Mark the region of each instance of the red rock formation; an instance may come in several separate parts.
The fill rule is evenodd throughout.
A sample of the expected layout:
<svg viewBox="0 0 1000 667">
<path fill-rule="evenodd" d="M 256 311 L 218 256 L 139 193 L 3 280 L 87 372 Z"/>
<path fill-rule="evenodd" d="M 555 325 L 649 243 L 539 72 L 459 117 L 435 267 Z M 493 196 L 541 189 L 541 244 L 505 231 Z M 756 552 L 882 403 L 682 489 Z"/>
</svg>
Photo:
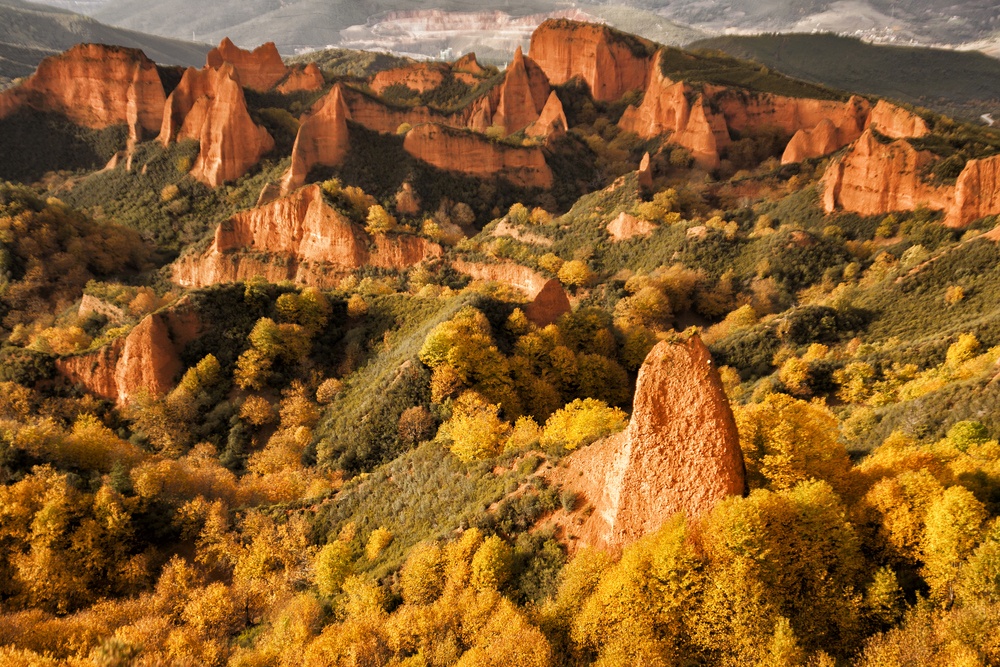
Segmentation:
<svg viewBox="0 0 1000 667">
<path fill-rule="evenodd" d="M 935 159 L 931 153 L 917 150 L 904 139 L 885 144 L 877 140 L 870 130 L 866 130 L 846 155 L 831 164 L 824 175 L 823 203 L 827 212 L 842 209 L 865 215 L 872 215 L 901 210 L 912 210 L 921 204 L 940 210 L 947 208 L 952 197 L 949 189 L 931 185 L 924 181 L 921 174 Z"/>
<path fill-rule="evenodd" d="M 476 77 L 481 77 L 487 74 L 487 70 L 479 64 L 475 53 L 471 52 L 460 58 L 452 64 L 452 71 L 469 73 Z"/>
<path fill-rule="evenodd" d="M 237 47 L 228 37 L 223 39 L 219 46 L 209 52 L 207 56 L 206 67 L 219 69 L 226 63 L 232 64 L 238 74 L 240 83 L 249 88 L 263 92 L 271 89 L 289 73 L 273 43 L 269 42 L 251 52 Z"/>
<path fill-rule="evenodd" d="M 418 63 L 379 72 L 373 78 L 370 85 L 373 92 L 380 96 L 389 87 L 400 84 L 418 93 L 424 93 L 435 89 L 442 85 L 451 68 L 448 64 L 433 62 L 431 63 Z"/>
<path fill-rule="evenodd" d="M 645 89 L 650 59 L 641 52 L 651 49 L 652 44 L 646 40 L 622 34 L 606 26 L 562 20 L 547 20 L 532 35 L 529 54 L 545 73 L 552 85 L 560 85 L 576 77 L 581 77 L 589 87 L 596 101 L 616 101 L 630 90 Z M 634 42 L 635 50 L 629 44 Z"/>
<path fill-rule="evenodd" d="M 660 527 L 673 514 L 683 511 L 690 520 L 702 516 L 726 497 L 746 492 L 745 469 L 735 422 L 718 373 L 707 349 L 697 336 L 684 343 L 661 342 L 651 351 L 639 372 L 632 417 L 626 431 L 574 453 L 568 460 L 567 486 L 581 490 L 595 508 L 583 528 L 582 543 L 618 550 Z"/>
<path fill-rule="evenodd" d="M 552 186 L 553 175 L 545 160 L 542 150 L 537 147 L 514 147 L 494 142 L 478 134 L 456 130 L 437 125 L 428 124 L 416 127 L 406 134 L 403 148 L 411 155 L 439 169 L 458 172 L 482 178 L 498 176 L 518 186 L 548 189 Z"/>
<path fill-rule="evenodd" d="M 1000 156 L 994 156 L 989 158 L 969 160 L 957 180 L 954 192 L 954 199 L 948 209 L 945 224 L 952 227 L 963 227 L 984 216 L 1000 214 Z"/>
<path fill-rule="evenodd" d="M 641 161 L 637 171 L 639 184 L 641 188 L 649 189 L 653 187 L 653 173 L 650 154 L 646 152 Z"/>
<path fill-rule="evenodd" d="M 507 69 L 498 104 L 492 121 L 494 125 L 503 127 L 508 135 L 526 128 L 537 120 L 550 95 L 550 88 L 546 77 L 533 62 L 530 67 L 519 46 L 513 60 Z"/>
<path fill-rule="evenodd" d="M 285 80 L 281 82 L 277 89 L 281 94 L 288 94 L 301 91 L 310 92 L 321 90 L 325 84 L 325 80 L 321 71 L 315 63 L 309 63 L 303 68 L 296 68 L 291 70 Z"/>
<path fill-rule="evenodd" d="M 814 128 L 806 130 L 799 130 L 792 138 L 786 147 L 781 159 L 782 164 L 796 163 L 804 160 L 829 154 L 838 150 L 843 147 L 837 128 L 830 119 L 824 119 Z"/>
<path fill-rule="evenodd" d="M 515 288 L 524 293 L 530 301 L 525 310 L 525 314 L 531 321 L 540 326 L 545 326 L 554 322 L 563 314 L 571 311 L 571 305 L 565 291 L 557 280 L 547 278 L 541 274 L 525 266 L 511 262 L 492 264 L 468 262 L 461 260 L 456 260 L 451 263 L 454 269 L 477 280 L 502 283 Z"/>
<path fill-rule="evenodd" d="M 614 220 L 609 222 L 606 228 L 613 242 L 619 242 L 629 240 L 638 236 L 646 237 L 652 234 L 657 227 L 650 222 L 623 212 Z"/>
<path fill-rule="evenodd" d="M 328 94 L 317 102 L 308 116 L 301 122 L 291 156 L 291 165 L 282 182 L 281 194 L 284 195 L 304 185 L 310 169 L 317 165 L 335 166 L 341 163 L 346 155 L 349 147 L 349 137 L 347 123 L 349 116 L 343 97 L 341 86 L 337 83 Z"/>
<path fill-rule="evenodd" d="M 92 353 L 56 360 L 57 371 L 71 382 L 85 386 L 89 392 L 124 406 L 141 392 L 146 391 L 155 396 L 166 394 L 173 388 L 183 368 L 180 356 L 185 346 L 200 335 L 201 323 L 197 315 L 182 302 L 170 310 L 146 316 L 126 337 L 120 338 Z"/>
<path fill-rule="evenodd" d="M 160 127 L 164 106 L 165 93 L 155 65 L 140 50 L 91 44 L 80 44 L 60 55 L 44 59 L 34 74 L 22 84 L 0 94 L 0 117 L 5 117 L 25 106 L 40 111 L 60 113 L 77 124 L 96 129 L 127 122 L 134 133 L 155 133 Z"/>
<path fill-rule="evenodd" d="M 373 98 L 348 87 L 343 87 L 342 93 L 350 118 L 355 122 L 370 130 L 386 134 L 395 134 L 401 125 L 405 123 L 414 126 L 425 123 L 447 123 L 451 121 L 448 116 L 435 112 L 424 106 L 420 106 L 404 109 L 390 107 Z"/>
<path fill-rule="evenodd" d="M 866 123 L 870 107 L 866 99 L 854 97 L 845 102 L 786 97 L 717 86 L 703 85 L 697 88 L 684 82 L 675 82 L 663 75 L 660 65 L 662 50 L 652 63 L 648 86 L 641 106 L 628 108 L 619 123 L 621 128 L 647 138 L 672 133 L 671 141 L 688 149 L 701 168 L 713 168 L 719 165 L 721 152 L 731 143 L 731 130 L 743 134 L 773 128 L 794 136 L 782 162 L 797 161 L 826 154 L 847 145 L 859 137 Z"/>
<path fill-rule="evenodd" d="M 870 114 L 869 121 L 870 126 L 881 134 L 891 138 L 917 138 L 925 136 L 930 133 L 930 129 L 924 119 L 902 108 L 880 99 Z"/>
<path fill-rule="evenodd" d="M 537 120 L 528 127 L 526 131 L 527 136 L 554 138 L 561 136 L 567 132 L 568 124 L 563 107 L 555 91 L 552 90 Z"/>
<path fill-rule="evenodd" d="M 265 206 L 239 213 L 218 228 L 212 245 L 203 253 L 183 256 L 173 266 L 173 281 L 187 287 L 201 287 L 218 283 L 236 282 L 260 275 L 272 282 L 288 280 L 320 287 L 332 287 L 345 275 L 365 265 L 402 269 L 441 255 L 440 247 L 419 237 L 404 235 L 375 237 L 375 250 L 369 250 L 370 238 L 362 229 L 327 204 L 319 185 L 310 185 Z"/>
<path fill-rule="evenodd" d="M 239 79 L 233 65 L 227 63 L 216 69 L 209 68 L 201 70 L 190 68 L 185 72 L 178 86 L 167 99 L 159 140 L 165 145 L 174 140 L 197 139 L 200 143 L 200 153 L 191 172 L 193 177 L 211 187 L 240 177 L 274 147 L 273 140 L 264 127 L 255 124 L 250 116 Z"/>
</svg>

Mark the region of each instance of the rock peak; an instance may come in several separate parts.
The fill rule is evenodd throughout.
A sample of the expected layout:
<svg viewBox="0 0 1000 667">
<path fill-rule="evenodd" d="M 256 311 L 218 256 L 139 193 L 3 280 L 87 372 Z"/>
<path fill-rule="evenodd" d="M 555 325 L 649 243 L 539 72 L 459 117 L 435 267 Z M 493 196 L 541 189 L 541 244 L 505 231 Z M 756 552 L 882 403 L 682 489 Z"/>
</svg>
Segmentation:
<svg viewBox="0 0 1000 667">
<path fill-rule="evenodd" d="M 239 79 L 242 84 L 249 88 L 263 92 L 271 89 L 289 73 L 274 43 L 268 42 L 251 51 L 243 50 L 236 45 L 226 36 L 218 46 L 210 51 L 206 58 L 206 68 L 220 69 L 224 63 L 231 63 L 239 74 Z"/>
<path fill-rule="evenodd" d="M 305 184 L 309 172 L 315 165 L 335 166 L 340 164 L 345 157 L 349 148 L 349 137 L 347 121 L 350 116 L 343 95 L 341 86 L 338 82 L 327 95 L 318 101 L 308 116 L 303 119 L 300 125 L 293 148 L 290 168 L 283 178 L 280 194 L 286 195 Z"/>
<path fill-rule="evenodd" d="M 583 543 L 618 550 L 656 529 L 675 513 L 684 512 L 690 520 L 704 515 L 726 497 L 746 493 L 746 473 L 735 420 L 710 353 L 697 335 L 684 342 L 660 342 L 648 355 L 639 372 L 632 417 L 626 431 L 573 454 L 568 461 L 567 486 L 579 485 L 595 509 L 583 528 Z"/>
</svg>

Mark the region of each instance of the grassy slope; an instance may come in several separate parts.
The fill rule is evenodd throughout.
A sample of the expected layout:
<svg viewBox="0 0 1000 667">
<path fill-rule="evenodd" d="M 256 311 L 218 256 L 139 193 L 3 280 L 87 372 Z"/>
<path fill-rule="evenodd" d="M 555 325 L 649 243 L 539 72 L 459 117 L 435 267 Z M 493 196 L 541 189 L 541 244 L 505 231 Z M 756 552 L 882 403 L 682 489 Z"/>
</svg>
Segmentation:
<svg viewBox="0 0 1000 667">
<path fill-rule="evenodd" d="M 830 35 L 795 35 L 732 36 L 712 38 L 690 44 L 691 48 L 718 50 L 740 58 L 751 59 L 795 77 L 842 89 L 893 98 L 959 117 L 974 118 L 983 112 L 1000 109 L 1000 61 L 976 52 L 961 52 L 936 49 L 871 45 L 855 39 Z"/>
</svg>

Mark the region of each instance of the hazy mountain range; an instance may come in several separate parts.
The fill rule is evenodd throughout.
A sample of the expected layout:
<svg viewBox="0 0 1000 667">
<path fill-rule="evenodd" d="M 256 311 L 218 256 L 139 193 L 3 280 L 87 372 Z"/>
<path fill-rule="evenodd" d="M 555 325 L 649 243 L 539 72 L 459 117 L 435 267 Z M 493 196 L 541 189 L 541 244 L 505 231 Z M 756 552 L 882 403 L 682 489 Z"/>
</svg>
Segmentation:
<svg viewBox="0 0 1000 667">
<path fill-rule="evenodd" d="M 548 0 L 515 0 L 486 2 L 481 0 L 221 0 L 210 4 L 194 0 L 173 0 L 152 3 L 145 0 L 42 0 L 48 4 L 81 12 L 110 24 L 174 38 L 216 42 L 224 36 L 249 44 L 273 40 L 283 52 L 333 45 L 349 45 L 367 32 L 382 38 L 366 46 L 383 46 L 396 40 L 401 46 L 420 41 L 449 47 L 449 32 L 491 36 L 497 22 L 486 21 L 482 27 L 466 16 L 435 18 L 433 31 L 414 14 L 431 10 L 464 13 L 500 11 L 518 17 L 577 11 L 661 41 L 681 43 L 697 38 L 699 33 L 748 32 L 802 32 L 825 31 L 858 36 L 869 41 L 957 45 L 994 43 L 1000 26 L 1000 13 L 994 0 L 967 0 L 957 3 L 944 0 L 742 0 L 617 0 L 612 3 L 577 3 Z M 501 26 L 508 33 L 517 26 Z"/>
</svg>

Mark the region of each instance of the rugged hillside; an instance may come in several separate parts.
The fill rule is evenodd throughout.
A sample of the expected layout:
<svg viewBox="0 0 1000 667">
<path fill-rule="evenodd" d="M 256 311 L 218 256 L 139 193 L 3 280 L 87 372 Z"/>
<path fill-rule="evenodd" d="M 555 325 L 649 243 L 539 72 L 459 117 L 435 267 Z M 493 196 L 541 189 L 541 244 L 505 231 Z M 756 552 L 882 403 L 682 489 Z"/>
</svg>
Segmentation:
<svg viewBox="0 0 1000 667">
<path fill-rule="evenodd" d="M 721 54 L 678 50 L 612 28 L 560 18 L 538 26 L 529 51 L 513 48 L 502 71 L 471 55 L 433 63 L 330 51 L 307 63 L 283 63 L 274 43 L 248 49 L 223 39 L 198 68 L 161 67 L 136 49 L 84 44 L 45 61 L 31 77 L 0 94 L 0 175 L 21 184 L 0 183 L 0 663 L 16 665 L 347 665 L 593 667 L 613 665 L 777 666 L 997 665 L 1000 441 L 1000 132 L 897 102 L 821 86 Z"/>
<path fill-rule="evenodd" d="M 0 78 L 11 79 L 30 75 L 43 58 L 62 52 L 81 42 L 108 44 L 140 49 L 154 61 L 164 65 L 197 65 L 203 62 L 209 46 L 109 26 L 78 14 L 44 5 L 16 0 L 4 0 L 0 5 Z"/>
</svg>

